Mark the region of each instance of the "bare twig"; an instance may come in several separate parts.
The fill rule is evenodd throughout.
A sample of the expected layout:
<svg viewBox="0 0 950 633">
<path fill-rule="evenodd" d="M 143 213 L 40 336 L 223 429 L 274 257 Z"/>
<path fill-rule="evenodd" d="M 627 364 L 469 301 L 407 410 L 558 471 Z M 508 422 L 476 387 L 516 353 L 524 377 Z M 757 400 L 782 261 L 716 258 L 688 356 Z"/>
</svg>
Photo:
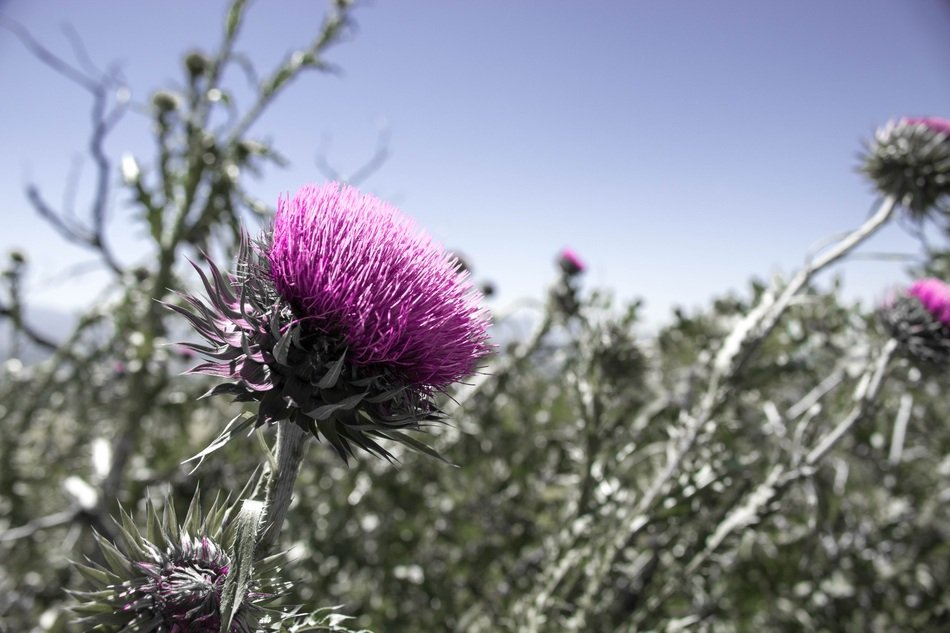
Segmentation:
<svg viewBox="0 0 950 633">
<path fill-rule="evenodd" d="M 108 107 L 109 96 L 119 83 L 114 75 L 103 75 L 93 77 L 70 64 L 38 42 L 21 24 L 8 18 L 0 17 L 0 26 L 13 33 L 30 52 L 42 63 L 88 92 L 92 96 L 93 104 L 91 114 L 92 130 L 87 149 L 96 167 L 96 183 L 92 202 L 90 206 L 90 226 L 85 226 L 73 218 L 73 202 L 66 203 L 64 213 L 58 213 L 44 200 L 36 186 L 31 184 L 27 188 L 27 196 L 37 212 L 67 240 L 98 252 L 106 265 L 117 274 L 122 274 L 122 269 L 107 245 L 105 238 L 105 222 L 109 199 L 109 180 L 111 173 L 111 165 L 104 151 L 105 139 L 124 114 L 126 103 L 119 103 L 112 108 Z M 81 65 L 96 71 L 74 32 L 66 31 Z M 68 184 L 67 191 L 74 190 L 74 184 Z"/>
<path fill-rule="evenodd" d="M 328 158 L 328 150 L 329 142 L 325 141 L 323 147 L 316 157 L 316 165 L 323 175 L 329 180 L 344 182 L 354 186 L 359 186 L 379 170 L 385 163 L 389 156 L 389 146 L 390 134 L 389 129 L 384 127 L 379 132 L 376 150 L 363 164 L 347 176 L 343 175 L 332 166 Z"/>
<path fill-rule="evenodd" d="M 54 341 L 38 331 L 23 320 L 16 310 L 7 305 L 0 303 L 0 317 L 8 317 L 13 320 L 15 328 L 26 336 L 35 344 L 50 351 L 58 349 L 59 345 Z"/>
<path fill-rule="evenodd" d="M 40 530 L 48 529 L 69 523 L 77 517 L 78 509 L 70 509 L 34 519 L 22 526 L 0 533 L 0 542 L 8 542 L 30 537 Z"/>
</svg>

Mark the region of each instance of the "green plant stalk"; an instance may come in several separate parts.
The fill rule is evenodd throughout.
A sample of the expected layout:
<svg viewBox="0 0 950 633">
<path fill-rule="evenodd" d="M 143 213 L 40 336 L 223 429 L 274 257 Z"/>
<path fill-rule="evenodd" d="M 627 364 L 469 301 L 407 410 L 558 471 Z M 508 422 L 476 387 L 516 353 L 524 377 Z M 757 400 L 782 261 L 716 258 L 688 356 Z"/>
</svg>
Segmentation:
<svg viewBox="0 0 950 633">
<path fill-rule="evenodd" d="M 258 547 L 260 553 L 265 554 L 270 552 L 276 543 L 292 499 L 293 490 L 304 454 L 309 434 L 294 422 L 282 421 L 277 424 L 276 457 L 276 469 L 271 473 L 267 483 L 263 526 Z"/>
</svg>

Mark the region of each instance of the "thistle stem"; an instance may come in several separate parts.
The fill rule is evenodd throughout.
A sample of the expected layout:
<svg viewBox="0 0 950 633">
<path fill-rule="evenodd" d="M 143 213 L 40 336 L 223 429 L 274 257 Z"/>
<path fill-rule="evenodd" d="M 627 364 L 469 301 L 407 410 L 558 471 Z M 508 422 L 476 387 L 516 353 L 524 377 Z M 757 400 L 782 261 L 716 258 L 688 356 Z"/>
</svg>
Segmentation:
<svg viewBox="0 0 950 633">
<path fill-rule="evenodd" d="M 267 484 L 263 528 L 258 546 L 260 552 L 266 554 L 274 547 L 291 501 L 294 486 L 305 451 L 306 441 L 309 436 L 298 424 L 287 421 L 278 422 L 276 449 L 276 469 L 271 474 Z"/>
</svg>

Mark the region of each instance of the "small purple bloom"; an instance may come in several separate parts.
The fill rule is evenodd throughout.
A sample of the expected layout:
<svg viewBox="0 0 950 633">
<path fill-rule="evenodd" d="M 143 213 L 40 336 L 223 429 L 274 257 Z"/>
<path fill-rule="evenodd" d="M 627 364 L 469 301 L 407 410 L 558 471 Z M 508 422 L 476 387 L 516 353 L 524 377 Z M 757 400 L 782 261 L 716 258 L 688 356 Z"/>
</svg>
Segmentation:
<svg viewBox="0 0 950 633">
<path fill-rule="evenodd" d="M 950 365 L 950 286 L 940 280 L 931 278 L 917 280 L 906 290 L 892 294 L 885 298 L 878 313 L 879 318 L 892 337 L 896 339 L 905 353 L 926 365 L 943 369 Z"/>
<path fill-rule="evenodd" d="M 565 247 L 560 253 L 558 257 L 558 264 L 565 273 L 570 276 L 575 276 L 581 274 L 586 270 L 586 266 L 582 259 L 570 248 Z"/>
<path fill-rule="evenodd" d="M 344 338 L 348 347 L 348 359 L 355 365 L 385 365 L 398 371 L 415 385 L 440 389 L 473 372 L 478 359 L 488 353 L 486 317 L 478 306 L 477 295 L 466 274 L 458 274 L 455 262 L 441 247 L 389 204 L 349 186 L 332 183 L 321 186 L 305 186 L 291 199 L 280 199 L 267 258 L 276 290 L 310 326 Z"/>
<path fill-rule="evenodd" d="M 937 320 L 950 328 L 950 286 L 938 279 L 932 278 L 926 278 L 917 281 L 909 287 L 908 294 L 917 298 L 926 310 Z"/>
</svg>

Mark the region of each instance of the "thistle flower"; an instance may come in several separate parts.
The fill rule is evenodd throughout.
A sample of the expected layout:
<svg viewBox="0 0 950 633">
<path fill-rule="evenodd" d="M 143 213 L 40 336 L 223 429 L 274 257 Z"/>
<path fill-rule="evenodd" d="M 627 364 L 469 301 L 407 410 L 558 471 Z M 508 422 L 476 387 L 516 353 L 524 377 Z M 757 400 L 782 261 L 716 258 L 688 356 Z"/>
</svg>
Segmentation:
<svg viewBox="0 0 950 633">
<path fill-rule="evenodd" d="M 190 310 L 176 307 L 211 345 L 188 345 L 211 360 L 191 370 L 230 380 L 208 394 L 231 394 L 238 400 L 259 402 L 257 417 L 227 429 L 215 446 L 249 426 L 289 420 L 319 438 L 324 437 L 344 460 L 354 452 L 354 446 L 390 458 L 390 454 L 375 441 L 380 438 L 395 440 L 431 453 L 427 447 L 398 431 L 440 418 L 433 396 L 474 371 L 478 360 L 489 352 L 486 315 L 477 305 L 478 293 L 446 252 L 390 205 L 350 187 L 333 184 L 303 187 L 293 198 L 281 198 L 272 227 L 256 244 L 242 244 L 237 273 L 226 278 L 212 262 L 210 278 L 198 269 L 208 295 L 208 304 L 192 296 L 182 296 Z"/>
<path fill-rule="evenodd" d="M 933 208 L 946 212 L 945 202 L 950 193 L 950 120 L 934 117 L 908 118 L 890 122 L 878 130 L 864 158 L 863 170 L 883 194 L 892 195 L 906 208 L 914 219 L 921 220 Z"/>
<path fill-rule="evenodd" d="M 565 274 L 571 277 L 578 275 L 584 272 L 586 268 L 585 264 L 575 252 L 569 248 L 564 248 L 560 253 L 557 261 L 559 266 Z"/>
<path fill-rule="evenodd" d="M 180 527 L 169 499 L 160 517 L 151 499 L 146 503 L 147 527 L 145 534 L 141 534 L 130 515 L 120 510 L 121 520 L 117 521 L 121 540 L 115 545 L 98 536 L 97 540 L 106 565 L 77 563 L 76 568 L 93 588 L 73 593 L 82 602 L 74 608 L 86 630 L 95 632 L 178 633 L 220 633 L 223 594 L 228 576 L 236 570 L 234 552 L 226 549 L 225 544 L 234 542 L 238 525 L 236 507 L 216 502 L 203 514 L 196 494 Z M 265 606 L 288 589 L 288 585 L 278 582 L 272 575 L 281 557 L 275 556 L 256 563 L 228 630 L 232 633 L 248 633 L 260 630 L 261 625 L 281 620 L 282 616 Z"/>
<path fill-rule="evenodd" d="M 929 278 L 916 281 L 907 291 L 887 300 L 879 312 L 881 320 L 906 353 L 916 359 L 932 365 L 945 367 L 950 360 L 950 286 L 938 279 Z"/>
</svg>

